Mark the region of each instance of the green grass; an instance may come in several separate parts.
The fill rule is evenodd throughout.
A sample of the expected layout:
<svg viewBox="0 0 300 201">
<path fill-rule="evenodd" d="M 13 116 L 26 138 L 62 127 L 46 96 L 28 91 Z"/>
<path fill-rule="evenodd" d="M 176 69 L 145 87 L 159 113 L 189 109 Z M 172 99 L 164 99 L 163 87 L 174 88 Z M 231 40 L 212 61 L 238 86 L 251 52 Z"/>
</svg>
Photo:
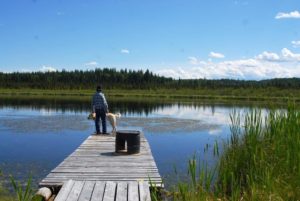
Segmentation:
<svg viewBox="0 0 300 201">
<path fill-rule="evenodd" d="M 285 103 L 291 99 L 297 102 L 300 102 L 300 90 L 296 89 L 261 88 L 254 89 L 252 88 L 232 88 L 210 89 L 205 88 L 201 89 L 190 89 L 159 89 L 137 90 L 111 89 L 103 90 L 108 98 L 131 99 L 138 99 L 136 98 L 144 99 L 146 98 L 164 100 L 164 99 L 171 100 L 188 100 L 197 101 L 202 100 L 225 101 L 239 101 L 274 102 Z M 59 90 L 55 89 L 53 90 L 45 89 L 47 90 L 39 89 L 0 89 L 0 96 L 17 96 L 53 98 L 68 98 L 70 97 L 80 99 L 89 100 L 92 93 L 94 93 L 94 90 L 87 90 L 83 89 L 77 90 Z"/>
<path fill-rule="evenodd" d="M 206 164 L 200 164 L 193 158 L 189 163 L 188 168 L 189 182 L 178 182 L 168 195 L 171 200 L 189 201 L 208 200 L 285 200 L 290 200 L 292 201 L 300 199 L 300 111 L 291 106 L 284 112 L 276 111 L 278 112 L 270 111 L 267 117 L 263 116 L 259 110 L 254 110 L 247 114 L 244 121 L 240 114 L 234 113 L 231 116 L 231 138 L 224 145 L 224 151 L 220 158 L 220 162 L 215 170 L 208 169 Z M 213 149 L 214 153 L 218 154 L 218 144 Z"/>
<path fill-rule="evenodd" d="M 31 186 L 32 182 L 32 177 L 29 177 L 25 186 L 25 187 L 18 181 L 17 181 L 12 177 L 14 176 L 10 176 L 11 183 L 16 194 L 16 197 L 18 201 L 31 201 L 33 197 L 33 191 Z"/>
<path fill-rule="evenodd" d="M 226 146 L 226 150 L 221 159 L 219 170 L 218 182 L 220 193 L 235 197 L 244 197 L 253 200 L 269 200 L 271 197 L 275 200 L 295 200 L 300 199 L 300 112 L 294 106 L 290 106 L 286 112 L 278 112 L 271 111 L 267 118 L 263 118 L 260 111 L 253 111 L 247 115 L 243 126 L 241 125 L 239 115 L 233 115 L 231 118 L 233 123 L 231 127 L 232 136 L 230 141 Z"/>
<path fill-rule="evenodd" d="M 31 176 L 28 178 L 26 184 L 22 184 L 20 181 L 16 181 L 13 176 L 9 175 L 10 179 L 11 185 L 15 193 L 16 194 L 11 194 L 13 193 L 9 191 L 2 185 L 2 181 L 3 175 L 1 169 L 0 172 L 0 200 L 3 201 L 42 201 L 41 197 L 37 196 L 33 197 L 32 178 Z"/>
</svg>

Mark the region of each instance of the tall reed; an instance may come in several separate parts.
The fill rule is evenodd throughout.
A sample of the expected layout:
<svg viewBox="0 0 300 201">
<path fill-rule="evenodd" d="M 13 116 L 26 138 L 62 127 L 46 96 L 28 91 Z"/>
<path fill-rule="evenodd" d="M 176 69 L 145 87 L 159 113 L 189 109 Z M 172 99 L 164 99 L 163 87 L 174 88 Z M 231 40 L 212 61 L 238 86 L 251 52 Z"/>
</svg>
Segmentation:
<svg viewBox="0 0 300 201">
<path fill-rule="evenodd" d="M 25 188 L 23 186 L 20 182 L 14 181 L 16 180 L 12 177 L 14 176 L 10 176 L 11 183 L 16 194 L 17 200 L 20 201 L 34 201 L 32 200 L 33 196 L 33 191 L 31 186 L 32 184 L 32 177 L 30 176 L 27 181 Z"/>
<path fill-rule="evenodd" d="M 283 111 L 271 111 L 264 116 L 260 110 L 253 110 L 246 114 L 244 118 L 237 112 L 233 112 L 230 117 L 232 123 L 230 128 L 231 132 L 231 138 L 224 145 L 224 150 L 220 157 L 220 160 L 216 170 L 208 168 L 205 163 L 199 164 L 194 158 L 189 161 L 188 168 L 189 182 L 184 182 L 178 181 L 171 193 L 171 200 L 191 201 L 198 200 L 263 200 L 300 200 L 300 111 L 293 106 L 289 106 L 287 110 Z M 214 154 L 218 155 L 218 144 L 216 143 L 213 149 Z M 204 151 L 207 151 L 207 146 Z"/>
<path fill-rule="evenodd" d="M 218 194 L 227 196 L 231 199 L 236 200 L 243 198 L 251 200 L 295 200 L 300 199 L 300 112 L 290 105 L 287 111 L 270 111 L 266 117 L 262 116 L 261 111 L 255 109 L 246 115 L 243 127 L 239 115 L 235 114 L 231 116 L 232 122 L 231 129 L 232 135 L 230 140 L 225 146 L 224 152 L 221 158 L 218 173 L 218 181 L 216 185 L 218 185 Z"/>
<path fill-rule="evenodd" d="M 170 193 L 173 200 L 192 201 L 205 200 L 214 198 L 214 196 L 212 192 L 213 184 L 214 176 L 215 178 L 216 169 L 210 169 L 206 163 L 200 163 L 200 160 L 196 160 L 196 156 L 193 157 L 193 158 L 189 160 L 188 167 L 188 181 L 178 181 L 178 182 L 173 188 L 172 192 Z"/>
</svg>

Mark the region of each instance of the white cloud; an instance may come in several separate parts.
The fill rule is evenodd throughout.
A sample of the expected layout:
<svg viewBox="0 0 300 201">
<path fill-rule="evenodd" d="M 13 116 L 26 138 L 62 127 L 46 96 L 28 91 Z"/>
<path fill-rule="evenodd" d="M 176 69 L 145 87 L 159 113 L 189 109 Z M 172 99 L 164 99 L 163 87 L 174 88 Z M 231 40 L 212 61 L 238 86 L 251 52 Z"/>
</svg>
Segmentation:
<svg viewBox="0 0 300 201">
<path fill-rule="evenodd" d="M 249 61 L 238 60 L 236 61 L 230 61 L 226 62 L 214 63 L 207 65 L 203 67 L 197 67 L 190 69 L 182 69 L 184 68 L 176 69 L 166 69 L 155 72 L 161 75 L 169 77 L 185 79 L 196 79 L 200 78 L 213 79 L 220 79 L 224 78 L 233 79 L 237 79 L 256 80 L 273 78 L 278 77 L 295 77 L 293 76 L 300 77 L 300 65 L 295 69 L 288 69 L 284 67 L 277 64 L 268 63 L 260 62 L 255 66 L 250 67 L 246 65 L 238 65 L 241 63 L 246 63 Z"/>
<path fill-rule="evenodd" d="M 189 58 L 188 56 L 189 63 L 195 65 L 199 64 L 198 63 L 198 59 L 195 57 L 190 56 Z"/>
<path fill-rule="evenodd" d="M 225 56 L 223 54 L 214 52 L 210 52 L 209 57 L 214 58 L 225 58 Z"/>
<path fill-rule="evenodd" d="M 300 60 L 300 54 L 296 54 L 292 52 L 288 49 L 287 48 L 283 48 L 281 52 L 284 59 L 288 61 L 292 61 L 296 62 L 294 61 L 299 62 Z"/>
<path fill-rule="evenodd" d="M 94 67 L 98 66 L 98 63 L 95 61 L 92 61 L 85 63 L 84 66 L 89 67 Z"/>
<path fill-rule="evenodd" d="M 244 59 L 240 60 L 226 61 L 219 63 L 222 64 L 223 64 L 227 66 L 235 66 L 250 67 L 254 67 L 258 65 L 258 61 L 254 59 Z"/>
<path fill-rule="evenodd" d="M 57 71 L 57 69 L 53 67 L 49 66 L 42 66 L 40 69 L 40 71 L 47 72 L 53 72 Z"/>
<path fill-rule="evenodd" d="M 127 49 L 121 49 L 121 53 L 124 54 L 129 54 L 131 52 Z"/>
<path fill-rule="evenodd" d="M 275 61 L 279 61 L 280 59 L 280 58 L 278 54 L 266 51 L 262 52 L 264 53 L 259 54 L 256 58 L 260 60 Z"/>
<path fill-rule="evenodd" d="M 162 69 L 156 72 L 157 73 L 163 76 L 170 78 L 181 78 L 181 74 L 177 71 L 179 70 L 174 70 L 170 68 L 166 68 L 168 69 Z"/>
<path fill-rule="evenodd" d="M 192 74 L 188 71 L 187 71 L 181 67 L 176 68 L 178 69 L 171 68 L 167 69 L 162 69 L 157 72 L 158 74 L 163 75 L 166 77 L 178 78 L 183 79 L 189 79 L 194 78 L 196 79 L 197 77 Z"/>
<path fill-rule="evenodd" d="M 279 12 L 275 17 L 275 19 L 279 19 L 290 18 L 300 18 L 300 14 L 299 11 L 293 11 L 289 13 Z"/>
<path fill-rule="evenodd" d="M 293 41 L 291 42 L 293 46 L 293 47 L 298 48 L 296 47 L 300 47 L 300 41 Z"/>
<path fill-rule="evenodd" d="M 29 69 L 24 69 L 24 68 L 19 71 L 21 72 L 28 73 L 29 72 L 33 72 L 33 70 Z M 14 72 L 12 71 L 6 71 L 9 72 Z"/>
<path fill-rule="evenodd" d="M 278 62 L 282 61 L 287 62 L 299 62 L 300 60 L 300 54 L 293 53 L 292 51 L 286 48 L 283 48 L 280 55 L 271 52 L 265 51 L 257 56 L 256 55 L 255 59 L 265 61 L 274 62 Z"/>
<path fill-rule="evenodd" d="M 278 78 L 289 77 L 300 77 L 300 54 L 293 52 L 286 48 L 283 48 L 279 54 L 274 53 L 265 51 L 258 55 L 252 58 L 235 60 L 231 60 L 219 62 L 207 62 L 201 65 L 197 64 L 193 68 L 187 67 L 167 68 L 156 71 L 156 73 L 164 76 L 176 78 L 187 79 L 195 79 L 199 78 L 216 79 L 226 78 L 233 79 L 259 80 L 262 79 Z M 188 58 L 195 63 L 200 63 L 193 58 Z"/>
<path fill-rule="evenodd" d="M 207 63 L 204 61 L 199 60 L 195 57 L 191 56 L 189 58 L 188 56 L 189 63 L 193 65 L 204 65 Z"/>
</svg>

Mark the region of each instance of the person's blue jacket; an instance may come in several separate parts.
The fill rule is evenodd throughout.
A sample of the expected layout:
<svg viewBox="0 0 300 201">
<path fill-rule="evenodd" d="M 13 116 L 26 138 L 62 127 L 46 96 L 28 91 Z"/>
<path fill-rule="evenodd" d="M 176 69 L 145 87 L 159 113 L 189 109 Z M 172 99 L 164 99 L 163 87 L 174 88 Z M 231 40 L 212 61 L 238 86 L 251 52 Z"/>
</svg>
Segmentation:
<svg viewBox="0 0 300 201">
<path fill-rule="evenodd" d="M 92 102 L 92 110 L 94 113 L 96 109 L 104 109 L 105 112 L 109 111 L 108 110 L 108 105 L 105 97 L 103 93 L 99 92 L 97 92 L 93 95 Z"/>
</svg>

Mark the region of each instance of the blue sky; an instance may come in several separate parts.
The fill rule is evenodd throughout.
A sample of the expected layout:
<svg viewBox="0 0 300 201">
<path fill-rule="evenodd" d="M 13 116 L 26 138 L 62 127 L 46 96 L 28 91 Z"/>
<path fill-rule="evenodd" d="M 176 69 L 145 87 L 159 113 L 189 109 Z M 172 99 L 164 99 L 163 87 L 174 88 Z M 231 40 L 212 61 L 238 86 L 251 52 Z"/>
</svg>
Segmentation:
<svg viewBox="0 0 300 201">
<path fill-rule="evenodd" d="M 149 69 L 159 74 L 176 78 L 224 78 L 247 79 L 264 79 L 276 77 L 300 77 L 300 5 L 298 0 L 206 0 L 61 0 L 0 0 L 0 72 L 23 71 L 71 70 L 78 69 L 82 70 L 106 67 L 136 69 Z"/>
</svg>

